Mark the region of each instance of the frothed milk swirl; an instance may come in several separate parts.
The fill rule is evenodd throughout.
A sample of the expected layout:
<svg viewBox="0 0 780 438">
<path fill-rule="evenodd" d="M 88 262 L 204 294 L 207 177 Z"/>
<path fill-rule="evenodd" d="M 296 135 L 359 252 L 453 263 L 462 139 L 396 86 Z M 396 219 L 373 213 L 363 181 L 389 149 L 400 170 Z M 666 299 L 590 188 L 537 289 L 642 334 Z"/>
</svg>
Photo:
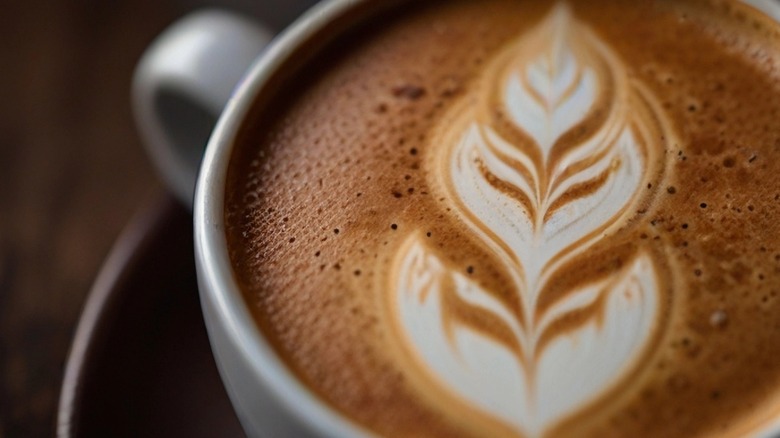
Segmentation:
<svg viewBox="0 0 780 438">
<path fill-rule="evenodd" d="M 236 276 L 261 328 L 293 371 L 326 402 L 365 427 L 382 435 L 457 436 L 735 436 L 757 430 L 780 411 L 780 358 L 771 352 L 780 344 L 780 243 L 773 232 L 779 208 L 780 87 L 778 26 L 755 10 L 727 1 L 650 2 L 594 1 L 524 2 L 495 0 L 415 4 L 345 37 L 286 80 L 296 90 L 260 99 L 231 162 L 227 193 L 228 240 Z"/>
<path fill-rule="evenodd" d="M 442 389 L 451 390 L 492 417 L 500 418 L 520 432 L 537 435 L 555 420 L 592 398 L 620 377 L 661 328 L 662 298 L 653 257 L 640 248 L 617 270 L 595 281 L 591 279 L 564 289 L 547 286 L 573 257 L 584 253 L 628 214 L 635 214 L 637 204 L 647 194 L 642 182 L 664 173 L 657 153 L 676 140 L 657 101 L 629 76 L 613 52 L 583 24 L 575 20 L 568 5 L 558 4 L 543 21 L 490 62 L 474 90 L 478 100 L 464 103 L 463 113 L 441 125 L 445 131 L 436 140 L 440 148 L 431 164 L 454 207 L 452 214 L 462 220 L 510 278 L 514 296 L 503 300 L 444 261 L 426 245 L 423 233 L 413 233 L 398 253 L 388 288 L 391 313 L 401 348 L 410 347 L 406 373 L 419 373 L 420 386 L 442 379 L 448 383 Z M 416 366 L 415 359 L 421 358 L 426 366 Z"/>
</svg>

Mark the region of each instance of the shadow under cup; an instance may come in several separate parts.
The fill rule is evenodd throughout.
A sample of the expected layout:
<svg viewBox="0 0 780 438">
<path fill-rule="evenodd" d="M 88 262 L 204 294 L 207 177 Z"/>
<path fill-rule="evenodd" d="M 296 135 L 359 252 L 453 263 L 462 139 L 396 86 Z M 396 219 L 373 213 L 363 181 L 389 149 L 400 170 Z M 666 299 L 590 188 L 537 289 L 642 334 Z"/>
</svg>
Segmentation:
<svg viewBox="0 0 780 438">
<path fill-rule="evenodd" d="M 379 3 L 334 1 L 320 6 L 286 31 L 257 63 L 220 120 L 207 151 L 195 200 L 196 250 L 202 306 L 221 373 L 245 428 L 250 434 L 356 436 L 372 433 L 402 436 L 627 436 L 774 435 L 779 403 L 780 357 L 773 353 L 780 343 L 779 242 L 772 242 L 780 174 L 773 145 L 780 144 L 780 91 L 777 86 L 778 24 L 739 3 L 706 1 L 631 5 L 613 0 L 521 3 L 497 0 L 482 2 Z"/>
</svg>

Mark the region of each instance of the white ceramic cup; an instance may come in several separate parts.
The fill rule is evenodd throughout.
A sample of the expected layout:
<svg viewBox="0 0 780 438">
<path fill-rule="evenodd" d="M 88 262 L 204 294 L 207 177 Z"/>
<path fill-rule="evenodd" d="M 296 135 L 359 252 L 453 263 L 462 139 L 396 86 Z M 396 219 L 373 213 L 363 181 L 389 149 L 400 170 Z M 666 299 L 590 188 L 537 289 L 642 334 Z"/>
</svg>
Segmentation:
<svg viewBox="0 0 780 438">
<path fill-rule="evenodd" d="M 325 44 L 338 34 L 393 3 L 363 0 L 330 0 L 317 5 L 269 43 L 270 32 L 240 16 L 216 10 L 199 12 L 183 18 L 158 38 L 143 57 L 137 69 L 133 89 L 133 96 L 137 121 L 153 161 L 172 191 L 185 203 L 193 206 L 196 247 L 195 251 L 201 303 L 212 347 L 223 381 L 243 427 L 250 436 L 284 437 L 330 436 L 335 437 L 361 437 L 373 434 L 340 414 L 318 398 L 294 376 L 257 328 L 232 274 L 224 231 L 224 190 L 227 169 L 235 138 L 252 104 L 279 72 L 288 69 L 291 58 L 300 63 L 300 47 Z M 780 21 L 780 4 L 774 0 L 743 0 L 763 10 Z M 763 437 L 780 436 L 779 419 L 757 436 Z M 210 132 L 205 156 L 199 161 Z M 192 195 L 197 174 L 197 188 Z"/>
</svg>

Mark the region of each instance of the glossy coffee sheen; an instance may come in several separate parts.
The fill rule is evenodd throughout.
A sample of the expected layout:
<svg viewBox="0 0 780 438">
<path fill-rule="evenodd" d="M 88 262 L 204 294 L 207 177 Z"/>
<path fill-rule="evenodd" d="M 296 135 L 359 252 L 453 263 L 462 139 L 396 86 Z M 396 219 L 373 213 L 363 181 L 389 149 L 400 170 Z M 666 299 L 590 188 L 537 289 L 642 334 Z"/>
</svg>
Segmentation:
<svg viewBox="0 0 780 438">
<path fill-rule="evenodd" d="M 262 331 L 300 379 L 331 406 L 371 431 L 392 436 L 734 436 L 750 432 L 780 412 L 780 245 L 776 223 L 780 213 L 780 49 L 777 25 L 752 9 L 726 1 L 648 2 L 608 1 L 533 2 L 492 0 L 441 2 L 402 8 L 340 39 L 297 71 L 276 79 L 275 95 L 261 95 L 238 137 L 228 175 L 226 211 L 228 245 L 236 277 Z"/>
</svg>

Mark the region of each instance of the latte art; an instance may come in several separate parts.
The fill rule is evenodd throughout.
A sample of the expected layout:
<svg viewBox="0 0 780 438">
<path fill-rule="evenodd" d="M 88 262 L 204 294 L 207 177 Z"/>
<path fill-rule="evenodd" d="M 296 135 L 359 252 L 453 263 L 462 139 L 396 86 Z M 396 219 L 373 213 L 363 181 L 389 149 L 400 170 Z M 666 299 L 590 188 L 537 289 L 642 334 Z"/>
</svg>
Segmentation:
<svg viewBox="0 0 780 438">
<path fill-rule="evenodd" d="M 629 77 L 617 56 L 583 23 L 576 20 L 568 6 L 559 3 L 542 23 L 511 45 L 487 67 L 474 93 L 477 104 L 466 106 L 444 124 L 432 162 L 441 183 L 457 208 L 453 213 L 468 226 L 510 278 L 515 297 L 500 297 L 468 278 L 427 245 L 421 232 L 412 234 L 397 255 L 387 290 L 395 334 L 407 356 L 403 358 L 405 373 L 416 374 L 421 392 L 447 391 L 461 398 L 464 404 L 480 410 L 492 421 L 497 419 L 528 436 L 538 436 L 553 422 L 583 406 L 619 380 L 661 331 L 662 303 L 654 259 L 640 248 L 623 268 L 563 291 L 548 285 L 574 255 L 581 255 L 613 228 L 623 226 L 626 213 L 633 215 L 645 190 L 643 181 L 664 171 L 654 168 L 657 154 L 675 139 L 655 98 Z"/>
</svg>

